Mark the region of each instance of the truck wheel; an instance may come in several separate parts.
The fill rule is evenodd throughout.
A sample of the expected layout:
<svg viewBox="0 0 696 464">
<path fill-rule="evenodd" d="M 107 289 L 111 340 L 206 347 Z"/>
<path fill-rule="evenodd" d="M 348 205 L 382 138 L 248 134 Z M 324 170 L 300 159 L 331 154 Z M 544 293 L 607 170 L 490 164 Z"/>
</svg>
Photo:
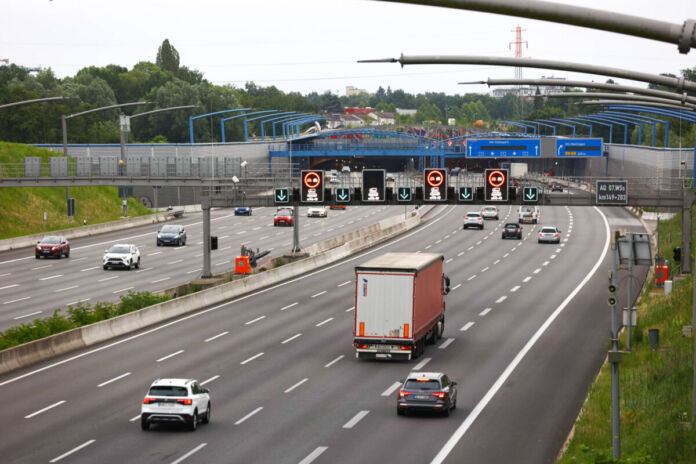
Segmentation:
<svg viewBox="0 0 696 464">
<path fill-rule="evenodd" d="M 442 320 L 438 322 L 437 327 L 438 327 L 437 334 L 437 338 L 438 340 L 442 338 L 444 331 L 444 320 Z"/>
</svg>

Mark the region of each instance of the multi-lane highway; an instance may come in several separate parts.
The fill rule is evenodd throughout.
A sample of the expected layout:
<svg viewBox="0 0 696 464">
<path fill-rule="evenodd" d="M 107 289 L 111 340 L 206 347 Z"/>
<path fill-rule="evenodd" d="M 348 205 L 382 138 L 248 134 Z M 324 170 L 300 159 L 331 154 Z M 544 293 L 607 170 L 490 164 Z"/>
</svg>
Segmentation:
<svg viewBox="0 0 696 464">
<path fill-rule="evenodd" d="M 605 354 L 610 312 L 606 304 L 607 271 L 611 264 L 608 246 L 610 228 L 640 229 L 640 223 L 621 208 L 542 207 L 542 225 L 557 225 L 563 232 L 560 245 L 540 245 L 535 240 L 539 226 L 524 226 L 524 240 L 500 240 L 501 225 L 516 220 L 516 207 L 502 206 L 500 221 L 487 221 L 484 231 L 460 229 L 466 206 L 441 206 L 433 209 L 422 226 L 381 246 L 296 279 L 88 349 L 81 350 L 0 377 L 0 393 L 5 400 L 0 417 L 5 426 L 0 437 L 0 452 L 5 462 L 290 463 L 347 463 L 351 462 L 424 463 L 442 457 L 444 462 L 529 463 L 553 462 L 581 406 L 587 389 Z M 453 290 L 447 297 L 447 318 L 443 341 L 427 348 L 423 357 L 410 362 L 366 362 L 356 360 L 351 346 L 353 321 L 353 266 L 386 251 L 442 252 Z M 198 378 L 212 393 L 212 422 L 191 433 L 178 428 L 156 427 L 145 433 L 138 424 L 140 403 L 152 380 L 159 377 Z M 397 417 L 395 409 L 397 384 L 411 370 L 443 371 L 459 382 L 458 409 L 449 417 Z"/>
<path fill-rule="evenodd" d="M 155 236 L 162 224 L 145 226 L 72 241 L 70 259 L 35 259 L 33 248 L 12 251 L 0 254 L 0 331 L 12 326 L 52 314 L 54 310 L 82 301 L 93 304 L 100 301 L 115 301 L 129 291 L 154 291 L 186 283 L 198 277 L 201 273 L 203 248 L 201 214 L 195 213 L 174 222 L 185 226 L 187 233 L 187 245 L 182 247 L 157 247 Z M 241 243 L 254 249 L 271 250 L 272 256 L 291 251 L 293 234 L 292 227 L 273 227 L 274 208 L 254 208 L 253 216 L 234 216 L 231 208 L 213 211 L 211 224 L 212 234 L 219 237 L 219 249 L 212 252 L 212 272 L 219 273 L 234 269 L 234 257 L 240 253 Z M 306 218 L 306 208 L 300 208 L 300 242 L 303 247 L 332 236 L 339 235 L 385 218 L 403 213 L 403 206 L 380 206 L 368 209 L 349 207 L 345 210 L 330 210 L 327 218 Z M 102 253 L 114 243 L 134 243 L 139 247 L 142 257 L 141 267 L 137 270 L 102 270 Z"/>
</svg>

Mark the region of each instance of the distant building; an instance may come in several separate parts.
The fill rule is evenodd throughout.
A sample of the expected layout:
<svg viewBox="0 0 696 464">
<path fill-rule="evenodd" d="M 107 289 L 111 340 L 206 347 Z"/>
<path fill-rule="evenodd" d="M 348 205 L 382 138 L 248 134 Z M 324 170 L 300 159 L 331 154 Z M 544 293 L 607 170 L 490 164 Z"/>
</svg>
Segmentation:
<svg viewBox="0 0 696 464">
<path fill-rule="evenodd" d="M 398 115 L 415 116 L 417 112 L 417 109 L 406 109 L 396 108 L 396 111 Z"/>
<path fill-rule="evenodd" d="M 352 86 L 346 86 L 346 95 L 347 97 L 356 96 L 361 94 L 365 94 L 368 92 L 364 89 L 360 89 Z"/>
<path fill-rule="evenodd" d="M 506 87 L 496 87 L 491 91 L 491 95 L 495 98 L 501 98 L 508 94 L 518 95 L 521 98 L 527 100 L 533 100 L 536 95 L 537 89 L 538 88 L 541 95 L 545 96 L 556 93 L 563 93 L 565 86 L 558 86 L 554 85 L 552 86 L 528 86 Z M 560 78 L 552 76 L 546 77 L 542 76 L 542 79 L 547 79 L 565 80 L 565 78 Z"/>
<path fill-rule="evenodd" d="M 379 126 L 388 125 L 394 125 L 396 122 L 396 113 L 386 112 L 373 112 L 367 116 L 375 120 L 369 124 L 371 125 Z"/>
</svg>

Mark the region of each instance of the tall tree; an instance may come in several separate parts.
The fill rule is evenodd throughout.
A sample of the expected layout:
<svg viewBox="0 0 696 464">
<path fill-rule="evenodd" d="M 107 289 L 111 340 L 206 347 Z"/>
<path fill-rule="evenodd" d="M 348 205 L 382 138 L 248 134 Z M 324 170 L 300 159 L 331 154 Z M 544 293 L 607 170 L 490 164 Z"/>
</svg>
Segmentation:
<svg viewBox="0 0 696 464">
<path fill-rule="evenodd" d="M 174 72 L 178 70 L 179 68 L 180 59 L 178 51 L 169 43 L 168 39 L 165 39 L 160 47 L 159 47 L 156 60 L 156 64 L 162 69 Z"/>
</svg>

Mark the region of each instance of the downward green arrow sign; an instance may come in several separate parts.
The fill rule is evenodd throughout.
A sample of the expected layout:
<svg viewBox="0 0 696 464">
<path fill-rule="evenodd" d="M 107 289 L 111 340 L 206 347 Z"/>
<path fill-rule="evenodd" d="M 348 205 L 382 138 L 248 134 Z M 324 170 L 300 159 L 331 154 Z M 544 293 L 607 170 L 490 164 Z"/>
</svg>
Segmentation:
<svg viewBox="0 0 696 464">
<path fill-rule="evenodd" d="M 347 199 L 347 194 L 344 194 L 342 191 L 338 196 L 340 200 L 344 200 Z"/>
</svg>

